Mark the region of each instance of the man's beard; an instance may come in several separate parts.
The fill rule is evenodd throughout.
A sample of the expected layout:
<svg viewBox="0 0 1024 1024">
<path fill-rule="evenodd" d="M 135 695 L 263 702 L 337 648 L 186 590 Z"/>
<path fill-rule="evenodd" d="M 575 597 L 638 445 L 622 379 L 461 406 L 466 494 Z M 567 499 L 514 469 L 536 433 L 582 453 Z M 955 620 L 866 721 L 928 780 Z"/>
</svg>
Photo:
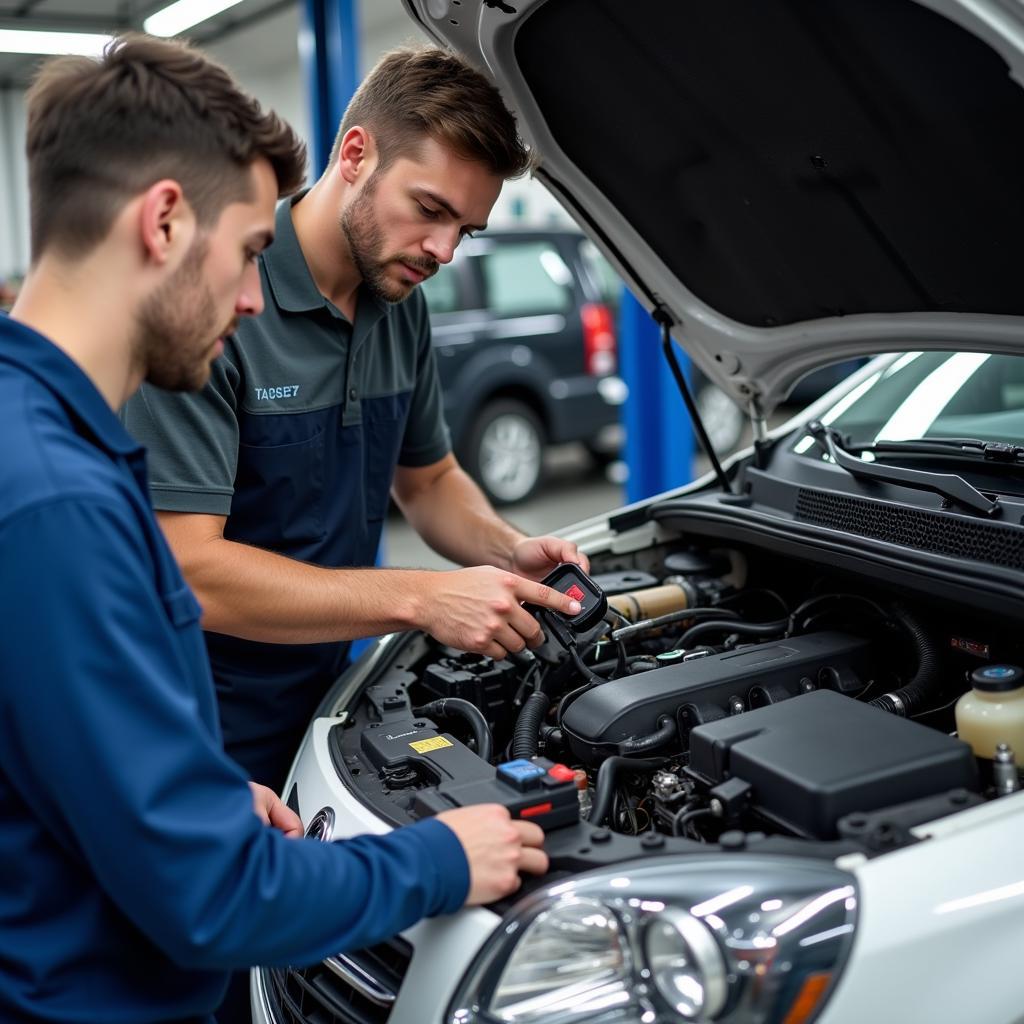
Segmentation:
<svg viewBox="0 0 1024 1024">
<path fill-rule="evenodd" d="M 199 391 L 209 379 L 209 369 L 216 341 L 234 329 L 234 320 L 220 332 L 214 298 L 203 281 L 203 267 L 209 243 L 204 239 L 195 241 L 175 274 L 145 300 L 137 315 L 137 331 L 134 348 L 136 365 L 150 384 L 171 391 Z"/>
<path fill-rule="evenodd" d="M 388 268 L 399 261 L 420 271 L 428 277 L 438 270 L 438 261 L 425 257 L 417 257 L 397 254 L 383 259 L 383 234 L 374 214 L 372 201 L 377 185 L 377 171 L 341 215 L 340 224 L 346 239 L 353 262 L 361 277 L 364 285 L 375 298 L 393 304 L 403 301 L 415 285 L 397 283 L 388 276 Z"/>
</svg>

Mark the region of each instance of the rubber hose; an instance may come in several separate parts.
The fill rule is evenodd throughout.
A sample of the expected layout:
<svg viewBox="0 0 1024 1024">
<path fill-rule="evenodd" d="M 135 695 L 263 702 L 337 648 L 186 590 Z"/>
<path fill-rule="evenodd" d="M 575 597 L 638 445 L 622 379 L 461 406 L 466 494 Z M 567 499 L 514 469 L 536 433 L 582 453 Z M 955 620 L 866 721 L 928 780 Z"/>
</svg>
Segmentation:
<svg viewBox="0 0 1024 1024">
<path fill-rule="evenodd" d="M 705 620 L 713 618 L 717 620 L 726 619 L 739 619 L 738 613 L 729 609 L 717 607 L 702 607 L 693 608 L 680 610 L 625 626 L 614 631 L 610 636 L 613 641 L 624 640 L 649 630 L 682 621 L 692 620 L 696 623 Z"/>
<path fill-rule="evenodd" d="M 684 649 L 693 644 L 694 641 L 708 634 L 723 632 L 735 633 L 741 636 L 765 637 L 784 633 L 788 625 L 788 618 L 767 623 L 748 623 L 740 621 L 717 620 L 700 623 L 687 630 L 675 645 L 675 649 Z"/>
<path fill-rule="evenodd" d="M 539 730 L 544 718 L 551 706 L 551 698 L 541 690 L 536 690 L 528 697 L 521 710 L 514 729 L 512 752 L 513 759 L 528 758 L 535 756 L 539 748 Z"/>
<path fill-rule="evenodd" d="M 626 768 L 635 771 L 653 771 L 666 763 L 666 758 L 639 759 L 616 756 L 605 758 L 598 771 L 593 802 L 588 820 L 591 824 L 600 825 L 610 812 L 613 801 L 618 772 Z"/>
<path fill-rule="evenodd" d="M 664 745 L 677 737 L 677 726 L 675 720 L 670 716 L 666 715 L 660 718 L 658 728 L 653 734 L 625 740 L 618 744 L 618 751 L 621 756 L 628 756 L 634 754 L 647 753 Z"/>
<path fill-rule="evenodd" d="M 478 757 L 489 763 L 493 756 L 493 737 L 487 720 L 477 707 L 469 701 L 459 698 L 442 698 L 412 710 L 415 715 L 461 718 L 469 725 L 476 743 Z"/>
<path fill-rule="evenodd" d="M 883 695 L 869 702 L 871 706 L 902 717 L 911 717 L 922 710 L 940 679 L 940 661 L 937 647 L 921 622 L 902 606 L 895 606 L 892 610 L 892 617 L 902 625 L 913 641 L 918 659 L 917 671 L 911 681 L 904 687 Z"/>
</svg>

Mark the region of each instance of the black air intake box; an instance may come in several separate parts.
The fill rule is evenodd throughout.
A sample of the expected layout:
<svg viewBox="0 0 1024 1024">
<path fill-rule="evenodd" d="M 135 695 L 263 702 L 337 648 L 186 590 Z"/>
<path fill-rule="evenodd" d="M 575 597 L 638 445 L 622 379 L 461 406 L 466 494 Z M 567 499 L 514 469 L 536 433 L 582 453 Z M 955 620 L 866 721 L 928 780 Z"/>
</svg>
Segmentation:
<svg viewBox="0 0 1024 1024">
<path fill-rule="evenodd" d="M 970 746 L 937 731 L 829 691 L 818 691 L 728 719 L 699 726 L 691 732 L 689 772 L 710 787 L 734 777 L 752 785 L 751 806 L 793 833 L 821 839 L 835 838 L 837 820 L 852 812 L 867 812 L 961 788 L 978 791 L 977 765 Z"/>
</svg>

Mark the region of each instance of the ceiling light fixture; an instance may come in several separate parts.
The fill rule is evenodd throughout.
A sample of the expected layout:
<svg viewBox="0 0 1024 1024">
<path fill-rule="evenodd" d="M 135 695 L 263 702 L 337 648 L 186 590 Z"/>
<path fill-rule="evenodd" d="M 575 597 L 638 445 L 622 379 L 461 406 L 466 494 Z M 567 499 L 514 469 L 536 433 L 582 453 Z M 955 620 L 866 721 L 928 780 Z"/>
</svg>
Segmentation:
<svg viewBox="0 0 1024 1024">
<path fill-rule="evenodd" d="M 0 29 L 0 52 L 26 54 L 99 56 L 102 52 L 104 47 L 111 39 L 111 35 L 93 33 Z"/>
<path fill-rule="evenodd" d="M 146 32 L 153 35 L 165 37 L 174 36 L 238 4 L 242 0 L 177 0 L 144 20 L 143 27 Z"/>
</svg>

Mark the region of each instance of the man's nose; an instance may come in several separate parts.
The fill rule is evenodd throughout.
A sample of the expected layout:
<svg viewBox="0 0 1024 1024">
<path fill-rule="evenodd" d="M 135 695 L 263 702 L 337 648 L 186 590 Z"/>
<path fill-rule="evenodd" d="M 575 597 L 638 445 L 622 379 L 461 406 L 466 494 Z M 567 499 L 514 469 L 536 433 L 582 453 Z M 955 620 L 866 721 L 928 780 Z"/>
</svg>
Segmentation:
<svg viewBox="0 0 1024 1024">
<path fill-rule="evenodd" d="M 423 244 L 423 249 L 440 264 L 447 264 L 451 261 L 460 239 L 460 228 L 456 225 L 439 227 L 428 235 Z"/>
<path fill-rule="evenodd" d="M 236 313 L 246 316 L 257 316 L 264 310 L 264 299 L 257 265 L 254 263 L 247 268 L 242 285 L 236 300 Z"/>
</svg>

